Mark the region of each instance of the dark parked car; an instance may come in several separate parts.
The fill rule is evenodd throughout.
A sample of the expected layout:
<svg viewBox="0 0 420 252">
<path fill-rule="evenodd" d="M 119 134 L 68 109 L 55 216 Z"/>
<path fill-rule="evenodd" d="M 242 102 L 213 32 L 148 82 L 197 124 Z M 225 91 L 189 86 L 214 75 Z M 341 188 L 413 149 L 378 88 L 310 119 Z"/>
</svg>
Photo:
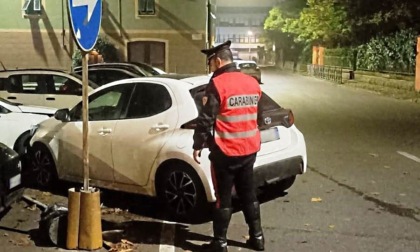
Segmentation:
<svg viewBox="0 0 420 252">
<path fill-rule="evenodd" d="M 144 77 L 144 76 L 129 70 L 120 68 L 112 67 L 111 66 L 107 67 L 103 66 L 99 67 L 98 67 L 94 65 L 88 67 L 88 78 L 89 80 L 94 82 L 98 85 L 101 86 L 109 83 L 115 81 L 125 79 L 140 77 Z M 82 69 L 80 68 L 75 68 L 74 71 L 77 74 L 82 74 Z"/>
<path fill-rule="evenodd" d="M 21 164 L 20 159 L 18 153 L 13 150 L 2 143 L 0 143 L 0 212 L 4 211 L 7 208 L 21 197 L 23 193 L 23 189 L 21 186 Z"/>
</svg>

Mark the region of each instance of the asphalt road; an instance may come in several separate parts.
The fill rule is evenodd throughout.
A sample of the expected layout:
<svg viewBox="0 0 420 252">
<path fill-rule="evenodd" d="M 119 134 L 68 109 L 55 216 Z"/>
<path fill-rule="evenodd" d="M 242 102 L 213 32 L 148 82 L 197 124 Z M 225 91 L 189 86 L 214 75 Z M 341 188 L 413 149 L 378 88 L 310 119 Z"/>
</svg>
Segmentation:
<svg viewBox="0 0 420 252">
<path fill-rule="evenodd" d="M 263 73 L 263 90 L 284 107 L 291 108 L 295 116 L 295 124 L 304 133 L 308 154 L 308 170 L 306 174 L 299 176 L 292 188 L 285 194 L 267 192 L 261 199 L 262 222 L 266 238 L 266 251 L 382 251 L 420 251 L 420 144 L 420 105 L 381 96 L 373 93 L 294 74 L 265 69 Z M 166 222 L 160 218 L 153 200 L 126 195 L 108 193 L 103 203 L 110 207 L 103 215 L 106 229 L 124 229 L 126 234 L 124 238 L 134 243 L 133 251 L 198 251 L 198 246 L 212 237 L 211 222 L 188 224 Z M 0 220 L 0 251 L 57 251 L 56 247 L 50 247 L 40 238 L 37 230 L 40 211 L 20 201 Z M 247 228 L 241 213 L 237 212 L 233 216 L 229 230 L 229 251 L 248 251 L 244 245 Z M 55 192 L 51 194 L 28 189 L 28 194 L 44 202 L 66 202 L 65 193 Z M 118 241 L 122 237 L 113 237 Z"/>
</svg>

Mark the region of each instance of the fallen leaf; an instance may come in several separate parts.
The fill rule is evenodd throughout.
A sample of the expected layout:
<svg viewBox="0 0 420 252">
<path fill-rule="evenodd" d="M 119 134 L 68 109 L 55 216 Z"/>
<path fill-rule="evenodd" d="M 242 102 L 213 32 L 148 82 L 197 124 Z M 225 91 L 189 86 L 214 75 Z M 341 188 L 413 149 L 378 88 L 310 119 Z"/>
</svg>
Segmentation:
<svg viewBox="0 0 420 252">
<path fill-rule="evenodd" d="M 121 242 L 125 244 L 134 245 L 133 243 L 125 239 L 122 239 Z"/>
<path fill-rule="evenodd" d="M 311 199 L 311 202 L 322 202 L 322 199 L 319 197 L 315 197 Z"/>
<path fill-rule="evenodd" d="M 407 195 L 404 193 L 400 193 L 399 196 L 405 197 Z"/>
<path fill-rule="evenodd" d="M 35 211 L 37 209 L 37 205 L 35 204 L 32 205 L 27 207 L 26 209 L 27 209 L 31 211 Z"/>
<path fill-rule="evenodd" d="M 305 224 L 303 225 L 305 226 L 309 226 L 311 225 L 307 223 Z"/>
<path fill-rule="evenodd" d="M 369 153 L 369 155 L 376 158 L 380 156 L 379 155 L 375 153 Z"/>
<path fill-rule="evenodd" d="M 4 233 L 3 235 L 4 237 L 8 237 L 8 233 Z"/>
<path fill-rule="evenodd" d="M 385 165 L 384 168 L 386 169 L 390 169 L 391 167 L 387 165 Z"/>
<path fill-rule="evenodd" d="M 247 240 L 251 237 L 248 235 L 244 235 L 243 238 L 245 238 Z"/>
<path fill-rule="evenodd" d="M 335 227 L 335 225 L 330 225 L 328 226 L 330 229 L 334 229 Z"/>
</svg>

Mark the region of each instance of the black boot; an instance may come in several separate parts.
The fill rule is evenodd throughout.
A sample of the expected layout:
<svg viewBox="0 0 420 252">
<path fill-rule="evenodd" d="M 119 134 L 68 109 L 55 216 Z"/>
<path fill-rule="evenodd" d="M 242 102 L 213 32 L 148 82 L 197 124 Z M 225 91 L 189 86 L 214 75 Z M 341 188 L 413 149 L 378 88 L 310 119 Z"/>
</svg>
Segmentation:
<svg viewBox="0 0 420 252">
<path fill-rule="evenodd" d="M 232 213 L 232 208 L 224 208 L 222 209 L 215 209 L 213 216 L 213 225 L 214 237 L 212 241 L 208 244 L 202 245 L 203 251 L 214 252 L 227 252 L 227 232 Z"/>
<path fill-rule="evenodd" d="M 258 202 L 254 202 L 254 203 L 247 205 L 246 204 L 243 208 L 243 214 L 244 212 L 245 219 L 249 227 L 249 234 L 250 238 L 247 241 L 248 246 L 253 249 L 259 251 L 264 251 L 264 244 L 265 242 L 261 225 L 260 210 L 259 204 Z"/>
</svg>

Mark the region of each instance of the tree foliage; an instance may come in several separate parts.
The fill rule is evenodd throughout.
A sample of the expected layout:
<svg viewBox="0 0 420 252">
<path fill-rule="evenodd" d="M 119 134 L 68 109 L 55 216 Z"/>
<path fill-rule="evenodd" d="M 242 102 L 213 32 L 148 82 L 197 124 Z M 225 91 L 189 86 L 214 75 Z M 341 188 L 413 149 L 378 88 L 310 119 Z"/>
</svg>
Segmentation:
<svg viewBox="0 0 420 252">
<path fill-rule="evenodd" d="M 275 7 L 270 11 L 268 16 L 264 24 L 264 28 L 266 32 L 266 36 L 274 43 L 277 49 L 277 54 L 280 50 L 284 51 L 284 60 L 291 60 L 296 61 L 299 56 L 302 49 L 304 45 L 295 41 L 293 34 L 283 31 L 282 27 L 283 28 L 285 24 L 285 20 L 289 18 L 294 18 L 298 17 L 301 10 L 306 4 L 306 0 L 283 0 L 279 5 Z"/>
<path fill-rule="evenodd" d="M 300 12 L 300 16 L 297 18 L 289 18 L 285 20 L 285 24 L 282 30 L 296 35 L 297 41 L 302 41 L 308 43 L 331 45 L 339 44 L 342 39 L 348 35 L 349 29 L 347 19 L 347 14 L 343 7 L 336 3 L 336 0 L 307 0 L 308 5 Z"/>
</svg>

